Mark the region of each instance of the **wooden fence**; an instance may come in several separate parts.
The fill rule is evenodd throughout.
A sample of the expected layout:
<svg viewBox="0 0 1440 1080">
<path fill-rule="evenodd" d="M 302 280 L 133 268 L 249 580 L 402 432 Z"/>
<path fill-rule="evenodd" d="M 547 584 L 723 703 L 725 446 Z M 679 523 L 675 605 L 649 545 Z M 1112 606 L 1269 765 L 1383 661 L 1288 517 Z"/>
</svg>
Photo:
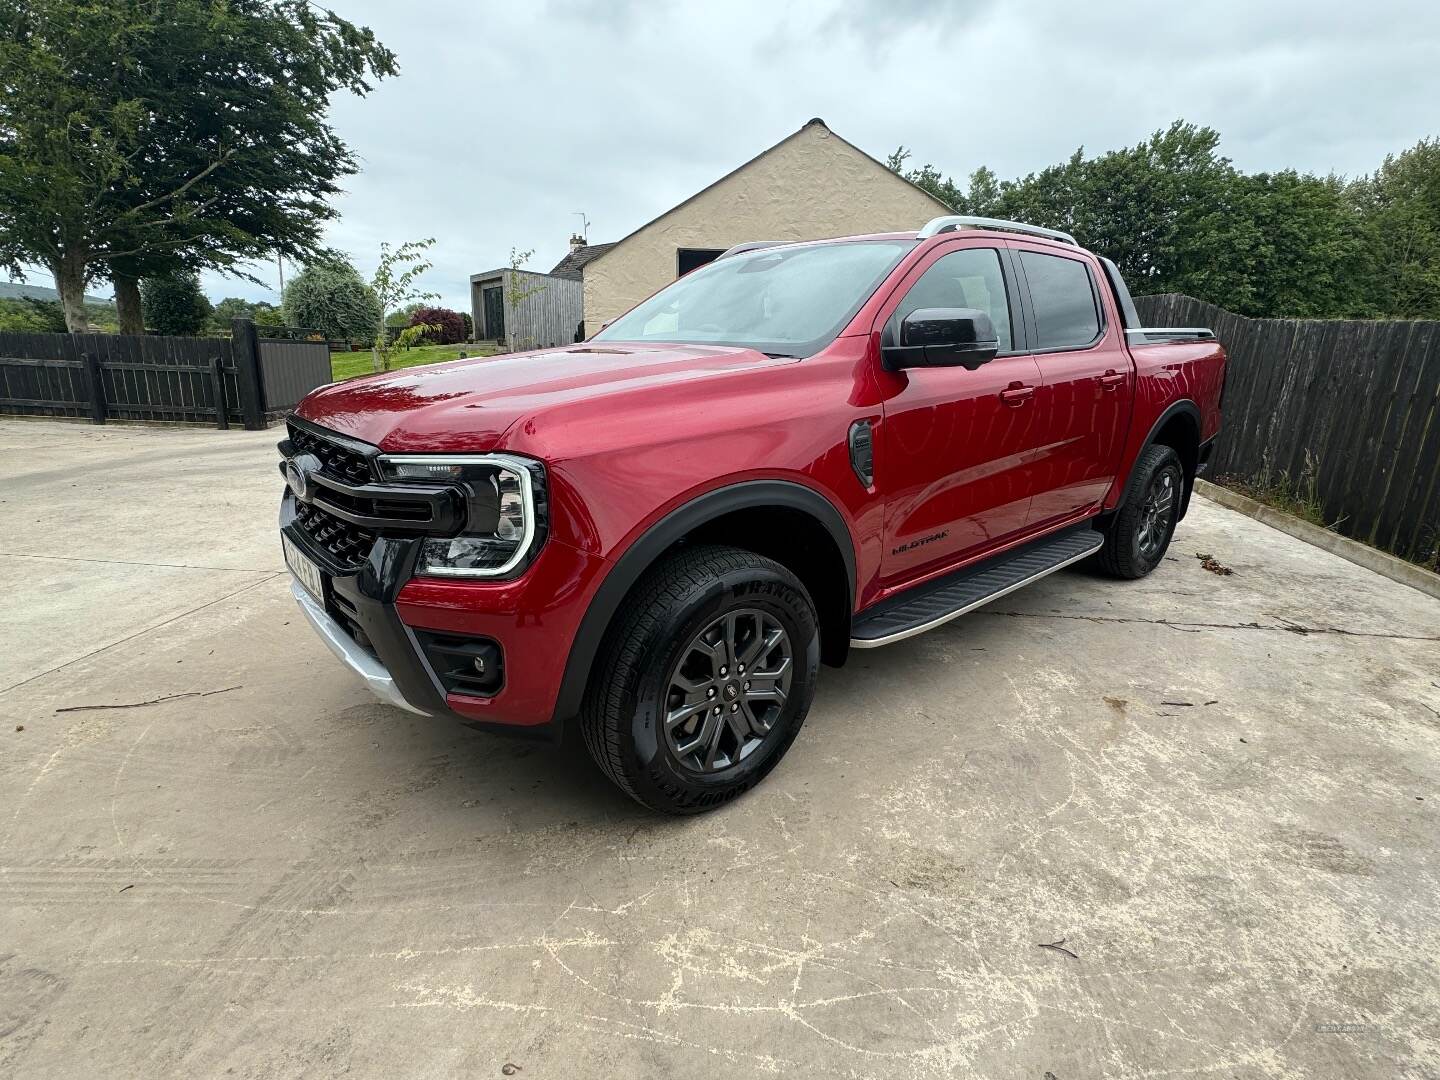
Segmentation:
<svg viewBox="0 0 1440 1080">
<path fill-rule="evenodd" d="M 328 347 L 323 342 L 263 341 L 250 320 L 235 320 L 230 339 L 115 335 L 0 332 L 0 414 L 87 418 L 98 424 L 110 419 L 157 421 L 208 422 L 225 429 L 234 423 L 253 429 L 264 428 L 267 418 L 292 408 L 309 390 L 331 381 Z"/>
<path fill-rule="evenodd" d="M 1440 321 L 1248 319 L 1184 295 L 1168 294 L 1136 298 L 1142 322 L 1152 326 L 1212 326 L 1229 356 L 1223 428 L 1212 459 L 1211 473 L 1249 478 L 1285 476 L 1292 489 L 1312 482 L 1326 519 L 1343 533 L 1421 562 L 1433 559 L 1440 544 Z"/>
</svg>

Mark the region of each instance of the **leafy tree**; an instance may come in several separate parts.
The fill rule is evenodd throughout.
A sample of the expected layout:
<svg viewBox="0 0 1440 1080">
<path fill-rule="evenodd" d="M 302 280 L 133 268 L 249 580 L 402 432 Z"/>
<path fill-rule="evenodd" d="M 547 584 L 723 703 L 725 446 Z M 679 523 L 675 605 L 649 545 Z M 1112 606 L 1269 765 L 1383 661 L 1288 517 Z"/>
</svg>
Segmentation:
<svg viewBox="0 0 1440 1080">
<path fill-rule="evenodd" d="M 206 333 L 221 336 L 228 335 L 231 331 L 233 320 L 237 318 L 249 318 L 259 326 L 284 326 L 284 317 L 281 309 L 264 301 L 250 301 L 236 297 L 227 297 L 215 304 L 206 327 Z"/>
<path fill-rule="evenodd" d="M 264 302 L 258 302 L 252 310 L 251 317 L 257 326 L 264 327 L 281 327 L 285 325 L 285 321 L 282 309 Z"/>
<path fill-rule="evenodd" d="M 389 313 L 386 317 L 386 326 L 393 328 L 403 328 L 413 324 L 412 316 L 425 306 L 422 301 L 413 301 Z"/>
<path fill-rule="evenodd" d="M 202 291 L 197 277 L 192 274 L 178 274 L 173 276 L 145 279 L 141 284 L 142 307 L 145 325 L 161 335 L 192 336 L 200 334 L 211 314 L 212 308 Z"/>
<path fill-rule="evenodd" d="M 33 297 L 0 298 L 0 330 L 31 332 L 66 332 L 66 327 L 63 310 L 58 302 L 38 299 Z"/>
<path fill-rule="evenodd" d="M 417 241 L 408 241 L 392 249 L 388 244 L 382 242 L 380 258 L 370 286 L 378 305 L 378 312 L 370 324 L 374 339 L 372 351 L 374 371 L 387 370 L 392 355 L 386 327 L 386 315 L 388 311 L 406 304 L 435 298 L 437 294 L 419 291 L 413 283 L 432 265 L 422 254 L 435 243 L 433 237 Z"/>
<path fill-rule="evenodd" d="M 999 181 L 988 168 L 977 169 L 963 189 L 930 166 L 904 175 L 965 213 L 1021 220 L 1073 232 L 1088 248 L 1115 261 L 1135 293 L 1183 292 L 1247 315 L 1343 315 L 1360 310 L 1360 221 L 1342 180 L 1284 172 L 1246 176 L 1218 151 L 1219 135 L 1214 130 L 1177 121 L 1140 144 L 1088 157 L 1082 147 L 1061 163 L 1016 180 Z M 902 147 L 890 159 L 891 168 L 902 169 L 910 153 Z"/>
<path fill-rule="evenodd" d="M 435 329 L 427 324 L 419 323 L 407 327 L 401 328 L 392 341 L 386 334 L 383 341 L 377 340 L 375 350 L 379 358 L 377 370 L 389 370 L 397 354 L 423 342 L 426 334 Z"/>
<path fill-rule="evenodd" d="M 441 307 L 421 307 L 410 316 L 410 326 L 421 325 L 428 328 L 423 337 L 426 342 L 436 344 L 451 344 L 468 340 L 464 315 L 454 310 Z"/>
<path fill-rule="evenodd" d="M 0 0 L 0 265 L 15 269 L 26 263 L 43 263 L 54 275 L 71 331 L 87 328 L 82 289 L 90 279 L 111 275 L 128 322 L 133 319 L 136 279 L 208 268 L 230 268 L 278 253 L 300 261 L 316 256 L 323 224 L 336 214 L 326 201 L 357 168 L 353 155 L 327 123 L 328 100 L 336 92 L 368 93 L 371 81 L 395 73 L 395 58 L 365 29 L 302 0 Z"/>
<path fill-rule="evenodd" d="M 1365 301 L 1374 311 L 1398 318 L 1440 318 L 1440 139 L 1425 139 L 1398 155 L 1387 156 L 1379 171 L 1354 183 L 1348 193 L 1361 218 L 1365 253 Z"/>
<path fill-rule="evenodd" d="M 331 340 L 355 341 L 368 339 L 384 316 L 380 302 L 374 291 L 349 262 L 332 258 L 307 266 L 287 284 L 281 305 L 287 325 L 318 330 Z"/>
</svg>

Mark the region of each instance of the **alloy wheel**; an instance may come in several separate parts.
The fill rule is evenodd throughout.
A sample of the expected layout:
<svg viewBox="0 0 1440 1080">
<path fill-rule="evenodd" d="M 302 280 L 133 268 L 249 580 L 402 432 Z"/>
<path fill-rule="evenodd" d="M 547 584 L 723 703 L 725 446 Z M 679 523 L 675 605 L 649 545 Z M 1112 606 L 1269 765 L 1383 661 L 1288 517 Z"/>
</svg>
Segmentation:
<svg viewBox="0 0 1440 1080">
<path fill-rule="evenodd" d="M 693 772 L 710 773 L 731 767 L 758 749 L 779 718 L 789 695 L 794 666 L 793 650 L 789 636 L 776 617 L 755 609 L 736 609 L 723 614 L 698 633 L 682 652 L 669 677 L 665 699 L 664 733 L 667 745 L 681 766 Z"/>
<path fill-rule="evenodd" d="M 1170 467 L 1161 470 L 1152 480 L 1141 508 L 1138 542 L 1139 553 L 1145 559 L 1152 562 L 1159 557 L 1170 530 L 1177 503 L 1177 486 L 1175 473 Z"/>
</svg>

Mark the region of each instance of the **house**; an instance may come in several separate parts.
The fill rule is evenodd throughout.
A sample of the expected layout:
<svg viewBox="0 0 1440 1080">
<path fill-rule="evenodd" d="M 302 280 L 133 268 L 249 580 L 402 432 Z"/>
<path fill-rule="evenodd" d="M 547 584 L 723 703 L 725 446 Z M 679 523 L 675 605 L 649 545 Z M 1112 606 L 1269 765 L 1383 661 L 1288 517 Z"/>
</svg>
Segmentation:
<svg viewBox="0 0 1440 1080">
<path fill-rule="evenodd" d="M 583 316 L 587 335 L 678 277 L 718 256 L 731 246 L 748 241 L 796 241 L 865 233 L 915 230 L 934 217 L 953 210 L 838 135 L 817 118 L 694 195 L 614 243 L 581 247 L 558 266 L 554 272 L 580 270 L 583 286 Z"/>
<path fill-rule="evenodd" d="M 547 275 L 505 268 L 471 276 L 472 304 L 476 340 L 496 340 L 513 349 L 556 345 L 575 341 L 582 325 L 585 337 L 674 279 L 716 258 L 731 246 L 750 241 L 796 241 L 866 233 L 916 230 L 929 219 L 953 210 L 835 133 L 818 118 L 615 243 L 588 244 L 583 237 L 571 236 L 570 251 Z"/>
<path fill-rule="evenodd" d="M 470 280 L 474 337 L 476 341 L 494 341 L 511 351 L 568 344 L 579 339 L 583 314 L 583 289 L 578 270 L 573 274 L 544 274 L 507 267 L 472 275 Z M 577 245 L 572 238 L 572 256 Z"/>
</svg>

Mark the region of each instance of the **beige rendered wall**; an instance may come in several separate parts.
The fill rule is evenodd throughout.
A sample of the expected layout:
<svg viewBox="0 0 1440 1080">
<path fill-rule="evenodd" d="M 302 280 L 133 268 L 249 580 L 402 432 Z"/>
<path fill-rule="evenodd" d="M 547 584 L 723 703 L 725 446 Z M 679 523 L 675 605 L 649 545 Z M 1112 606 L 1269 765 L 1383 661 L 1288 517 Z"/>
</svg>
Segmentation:
<svg viewBox="0 0 1440 1080">
<path fill-rule="evenodd" d="M 731 175 L 640 230 L 583 268 L 585 322 L 587 335 L 677 277 L 676 253 L 679 248 L 727 248 L 741 242 L 763 240 L 794 241 L 875 232 L 915 230 L 931 218 L 951 211 L 821 125 L 812 123 Z"/>
</svg>

